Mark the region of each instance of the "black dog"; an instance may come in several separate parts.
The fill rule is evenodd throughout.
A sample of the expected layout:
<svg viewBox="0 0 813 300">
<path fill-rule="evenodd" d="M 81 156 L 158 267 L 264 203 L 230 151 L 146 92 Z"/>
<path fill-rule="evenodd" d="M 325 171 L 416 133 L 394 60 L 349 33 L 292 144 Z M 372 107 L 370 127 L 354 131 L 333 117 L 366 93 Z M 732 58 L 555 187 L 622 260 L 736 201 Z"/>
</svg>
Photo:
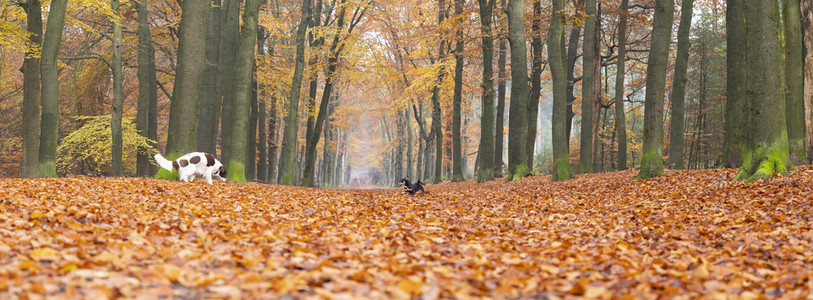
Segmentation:
<svg viewBox="0 0 813 300">
<path fill-rule="evenodd" d="M 400 186 L 402 183 L 404 186 L 404 192 L 413 195 L 417 192 L 420 191 L 424 193 L 425 193 L 424 186 L 424 184 L 419 180 L 414 183 L 409 182 L 409 177 L 407 176 L 402 179 L 398 182 Z"/>
</svg>

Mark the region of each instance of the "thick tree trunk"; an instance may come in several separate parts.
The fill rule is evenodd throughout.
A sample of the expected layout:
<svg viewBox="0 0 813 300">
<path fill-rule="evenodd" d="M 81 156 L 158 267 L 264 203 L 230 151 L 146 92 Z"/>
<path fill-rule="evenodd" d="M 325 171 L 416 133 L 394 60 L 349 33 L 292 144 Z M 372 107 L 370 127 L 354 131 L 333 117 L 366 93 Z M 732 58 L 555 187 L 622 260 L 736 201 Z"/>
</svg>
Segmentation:
<svg viewBox="0 0 813 300">
<path fill-rule="evenodd" d="M 749 112 L 749 122 L 753 126 L 747 130 L 749 138 L 748 147 L 741 167 L 734 179 L 753 181 L 772 177 L 774 173 L 787 174 L 790 167 L 786 117 L 785 112 L 784 72 L 782 72 L 782 52 L 779 34 L 779 8 L 777 2 L 750 0 L 745 0 L 743 7 L 746 32 L 744 36 L 746 48 L 745 59 L 746 83 L 745 91 Z"/>
<path fill-rule="evenodd" d="M 279 164 L 278 183 L 288 185 L 294 185 L 296 166 L 296 155 L 297 131 L 299 98 L 303 76 L 305 48 L 305 36 L 308 24 L 311 17 L 310 0 L 303 0 L 301 9 L 302 13 L 302 18 L 297 31 L 296 42 L 296 50 L 295 67 L 292 82 L 289 100 L 288 114 L 286 116 L 282 150 Z"/>
<path fill-rule="evenodd" d="M 152 141 L 156 141 L 155 137 L 150 135 L 153 132 L 157 133 L 156 125 L 151 124 L 157 124 L 157 116 L 151 115 L 156 113 L 151 110 L 154 102 L 157 104 L 157 92 L 155 76 L 155 65 L 154 50 L 149 26 L 148 15 L 149 11 L 147 2 L 135 2 L 138 17 L 138 27 L 137 31 L 138 41 L 138 68 L 137 72 L 138 80 L 138 98 L 136 124 L 137 129 L 140 135 L 150 138 Z M 137 160 L 137 176 L 146 177 L 153 175 L 155 171 L 150 162 L 151 158 L 146 149 L 138 149 Z M 156 123 L 151 123 L 152 119 Z"/>
<path fill-rule="evenodd" d="M 617 68 L 615 90 L 615 132 L 617 139 L 618 148 L 617 149 L 616 162 L 618 170 L 627 170 L 627 141 L 624 99 L 626 47 L 627 33 L 627 22 L 628 0 L 622 0 L 620 9 L 621 13 L 618 29 L 618 54 L 616 64 Z"/>
<path fill-rule="evenodd" d="M 585 3 L 585 13 L 588 17 L 585 26 L 585 32 L 583 46 L 583 69 L 581 117 L 580 151 L 579 164 L 579 173 L 593 173 L 593 141 L 592 137 L 593 131 L 593 109 L 595 81 L 600 79 L 596 78 L 594 70 L 597 65 L 597 59 L 601 59 L 596 54 L 596 43 L 595 38 L 597 34 L 596 29 L 596 0 L 587 0 Z"/>
<path fill-rule="evenodd" d="M 111 162 L 112 176 L 122 176 L 122 150 L 123 146 L 122 133 L 123 99 L 124 98 L 123 91 L 122 56 L 122 28 L 119 7 L 120 5 L 119 0 L 111 0 L 111 9 L 114 15 L 120 18 L 112 23 L 112 29 L 113 32 L 111 69 L 113 84 L 113 110 L 111 117 L 112 157 Z"/>
<path fill-rule="evenodd" d="M 442 83 L 445 71 L 441 70 L 432 93 L 432 132 L 435 132 L 435 155 L 434 170 L 432 178 L 432 183 L 440 183 L 442 177 L 443 155 L 443 134 L 441 120 L 440 93 L 440 89 L 439 85 Z M 438 27 L 442 24 L 445 19 L 446 13 L 446 7 L 445 0 L 438 0 Z M 441 40 L 439 48 L 438 62 L 440 62 L 446 57 L 446 42 L 445 37 L 441 36 Z"/>
<path fill-rule="evenodd" d="M 494 4 L 495 0 L 479 0 L 481 33 L 483 33 L 481 38 L 483 58 L 482 87 L 481 99 L 482 103 L 480 138 L 480 142 L 478 154 L 480 163 L 477 172 L 477 178 L 478 182 L 483 182 L 488 181 L 494 178 L 494 154 L 495 150 L 494 143 L 494 105 L 493 64 L 494 49 L 491 22 Z"/>
<path fill-rule="evenodd" d="M 813 164 L 813 0 L 802 0 L 801 3 L 803 32 L 803 38 L 804 74 L 804 90 L 803 97 L 805 104 L 805 113 L 806 139 L 806 149 L 808 162 Z"/>
<path fill-rule="evenodd" d="M 526 150 L 528 112 L 527 112 L 529 92 L 528 79 L 526 36 L 524 25 L 525 0 L 509 0 L 506 11 L 508 19 L 508 38 L 511 50 L 511 75 L 512 79 L 511 94 L 511 101 L 509 113 L 509 142 L 508 152 L 509 156 L 508 175 L 509 180 L 515 179 L 530 175 Z"/>
<path fill-rule="evenodd" d="M 503 177 L 504 159 L 504 124 L 506 97 L 506 91 L 507 73 L 506 69 L 507 51 L 506 39 L 504 37 L 499 39 L 497 68 L 499 77 L 497 91 L 497 101 L 495 123 L 495 141 L 494 164 L 494 177 L 500 178 Z M 506 0 L 501 0 L 500 7 L 504 9 L 506 6 Z"/>
<path fill-rule="evenodd" d="M 220 54 L 221 24 L 222 15 L 221 0 L 213 0 L 209 12 L 209 17 L 207 25 L 206 34 L 205 65 L 201 92 L 198 135 L 198 143 L 197 150 L 202 152 L 211 153 L 216 153 L 217 140 L 219 125 L 220 100 L 219 83 L 219 67 L 218 62 Z"/>
<path fill-rule="evenodd" d="M 267 179 L 267 183 L 272 184 L 277 182 L 277 153 L 279 142 L 277 131 L 277 91 L 272 91 L 268 97 L 269 105 L 270 106 L 267 119 L 268 127 L 268 156 Z"/>
<path fill-rule="evenodd" d="M 525 148 L 528 163 L 528 167 L 531 174 L 533 173 L 534 165 L 535 146 L 537 137 L 537 123 L 539 103 L 541 91 L 541 76 L 543 71 L 542 60 L 542 54 L 543 50 L 541 26 L 542 10 L 541 1 L 534 1 L 533 5 L 534 17 L 532 25 L 532 30 L 533 34 L 532 41 L 532 72 L 530 78 L 530 91 L 527 110 L 527 138 Z"/>
<path fill-rule="evenodd" d="M 46 29 L 43 42 L 41 68 L 41 98 L 42 102 L 41 129 L 39 147 L 37 177 L 56 177 L 56 162 L 59 116 L 59 110 L 58 69 L 57 60 L 61 42 L 67 5 L 67 0 L 52 0 L 49 10 Z"/>
<path fill-rule="evenodd" d="M 206 1 L 185 1 L 182 5 L 182 13 L 180 27 L 180 37 L 178 49 L 178 63 L 170 108 L 169 127 L 167 144 L 166 157 L 171 160 L 190 152 L 195 151 L 197 147 L 199 103 L 200 90 L 205 60 L 205 30 L 198 30 L 206 27 L 210 2 Z M 177 171 L 169 171 L 162 169 L 155 176 L 163 179 L 177 178 Z"/>
<path fill-rule="evenodd" d="M 245 167 L 246 179 L 248 181 L 255 181 L 257 178 L 257 138 L 259 111 L 258 113 L 259 105 L 257 96 L 256 65 L 252 54 L 252 69 L 250 77 L 249 111 L 249 120 L 246 145 L 246 163 Z M 255 35 L 255 42 L 256 40 L 256 33 Z"/>
<path fill-rule="evenodd" d="M 567 111 L 567 72 L 565 69 L 566 59 L 564 46 L 563 42 L 564 38 L 564 18 L 563 11 L 564 5 L 563 0 L 553 0 L 551 11 L 551 19 L 547 41 L 549 58 L 551 69 L 553 88 L 552 131 L 553 159 L 552 181 L 558 181 L 567 180 L 572 178 L 572 170 L 569 163 L 568 142 L 566 125 Z"/>
<path fill-rule="evenodd" d="M 569 142 L 571 135 L 572 127 L 572 121 L 575 114 L 573 110 L 573 105 L 576 100 L 574 89 L 576 82 L 583 78 L 575 78 L 575 70 L 577 58 L 579 57 L 578 45 L 581 32 L 581 27 L 576 24 L 571 24 L 572 28 L 568 40 L 566 56 L 567 84 L 567 97 L 566 120 L 566 139 L 568 142 L 568 154 L 569 152 Z M 579 0 L 578 5 L 583 5 L 585 0 Z"/>
<path fill-rule="evenodd" d="M 748 102 L 746 96 L 746 64 L 745 24 L 743 6 L 743 0 L 730 0 L 726 10 L 727 60 L 727 81 L 725 119 L 725 130 L 722 166 L 730 168 L 741 166 L 746 154 L 749 127 L 748 116 Z"/>
<path fill-rule="evenodd" d="M 668 54 L 674 14 L 674 0 L 656 0 L 652 38 L 652 43 L 649 54 L 649 60 L 647 66 L 646 90 L 645 94 L 644 137 L 640 170 L 635 179 L 645 179 L 663 175 L 663 118 L 665 83 Z"/>
<path fill-rule="evenodd" d="M 258 161 L 257 178 L 259 182 L 268 183 L 268 144 L 270 139 L 273 139 L 273 135 L 269 138 L 266 122 L 269 100 L 264 86 L 259 85 L 255 78 L 254 83 L 258 85 L 256 87 L 259 99 L 258 104 L 258 139 L 257 143 L 258 151 Z M 264 28 L 262 26 L 258 26 L 257 31 L 257 57 L 260 58 L 265 55 L 265 44 L 267 39 Z"/>
<path fill-rule="evenodd" d="M 456 43 L 454 52 L 455 60 L 454 94 L 453 93 L 452 122 L 452 181 L 456 182 L 464 180 L 463 174 L 462 163 L 461 123 L 462 85 L 463 87 L 463 69 L 464 65 L 463 56 L 463 31 L 462 24 L 459 24 L 456 30 Z M 463 10 L 464 0 L 455 0 L 454 4 L 455 10 L 455 15 L 459 17 L 463 14 Z"/>
<path fill-rule="evenodd" d="M 23 154 L 21 166 L 21 174 L 22 178 L 33 178 L 37 176 L 40 124 L 40 98 L 41 94 L 40 75 L 40 57 L 36 51 L 26 52 L 26 56 L 23 66 L 24 85 L 23 98 L 23 122 L 22 126 L 23 146 Z M 27 15 L 27 31 L 30 33 L 28 42 L 34 47 L 38 48 L 42 46 L 42 35 L 43 28 L 42 19 L 41 4 L 39 0 L 27 0 L 25 7 Z"/>
<path fill-rule="evenodd" d="M 685 168 L 683 158 L 684 138 L 684 105 L 685 89 L 687 78 L 686 74 L 689 54 L 689 50 L 691 42 L 689 36 L 691 26 L 693 10 L 693 0 L 683 0 L 681 8 L 681 18 L 679 26 L 677 39 L 678 39 L 677 53 L 675 65 L 674 77 L 672 82 L 670 140 L 668 167 L 674 169 L 681 169 Z"/>
<path fill-rule="evenodd" d="M 806 130 L 804 108 L 804 84 L 803 80 L 804 66 L 803 48 L 802 44 L 800 0 L 782 0 L 785 40 L 785 92 L 787 131 L 789 145 L 790 159 L 792 163 L 797 164 L 806 163 L 807 158 L 805 138 Z"/>
<path fill-rule="evenodd" d="M 239 18 L 240 14 L 240 0 L 223 0 L 223 14 L 221 20 L 223 23 L 221 28 L 220 47 L 218 61 L 220 72 L 218 77 L 221 103 L 221 162 L 228 167 L 231 156 L 230 148 L 231 140 L 234 136 L 233 123 L 232 119 L 234 115 L 232 105 L 235 95 L 235 84 L 236 77 L 235 70 L 239 41 L 238 41 L 240 26 Z"/>
<path fill-rule="evenodd" d="M 596 34 L 593 35 L 593 49 L 595 62 L 592 69 L 593 75 L 592 105 L 592 125 L 591 129 L 592 161 L 592 172 L 600 172 L 601 162 L 600 157 L 602 148 L 599 138 L 599 127 L 601 124 L 599 117 L 602 108 L 601 89 L 601 74 L 602 58 L 600 53 L 601 21 L 601 6 L 599 3 L 596 14 L 596 21 L 594 25 Z"/>
<path fill-rule="evenodd" d="M 318 85 L 318 68 L 313 67 L 310 73 L 310 79 L 307 103 L 307 110 L 308 114 L 306 132 L 306 137 L 312 137 L 314 128 L 316 115 L 316 100 Z M 316 2 L 312 8 L 313 10 L 312 18 L 308 26 L 312 29 L 308 34 L 308 38 L 311 49 L 318 49 L 323 43 L 324 37 L 317 39 L 314 38 L 313 30 L 320 25 L 321 20 L 322 0 L 315 0 Z M 308 64 L 310 66 L 316 66 L 318 62 L 318 52 L 312 51 Z"/>
</svg>

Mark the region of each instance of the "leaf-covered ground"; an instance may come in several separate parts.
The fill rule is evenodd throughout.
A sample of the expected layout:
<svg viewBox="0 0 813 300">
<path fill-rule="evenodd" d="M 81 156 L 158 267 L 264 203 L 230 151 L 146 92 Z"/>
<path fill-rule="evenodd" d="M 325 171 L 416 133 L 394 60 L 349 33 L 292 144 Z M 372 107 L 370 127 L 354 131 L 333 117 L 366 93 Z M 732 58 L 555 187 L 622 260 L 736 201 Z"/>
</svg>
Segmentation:
<svg viewBox="0 0 813 300">
<path fill-rule="evenodd" d="M 214 186 L 147 179 L 118 178 L 0 179 L 0 298 L 159 298 L 345 298 L 528 298 L 597 298 L 810 298 L 813 284 L 813 167 L 804 167 L 788 176 L 750 184 L 729 182 L 735 170 L 668 171 L 665 177 L 632 183 L 633 171 L 579 176 L 564 183 L 551 183 L 549 177 L 526 178 L 505 184 L 496 181 L 480 184 L 469 182 L 427 186 L 428 195 L 409 197 L 396 190 L 334 190 L 217 182 Z"/>
</svg>

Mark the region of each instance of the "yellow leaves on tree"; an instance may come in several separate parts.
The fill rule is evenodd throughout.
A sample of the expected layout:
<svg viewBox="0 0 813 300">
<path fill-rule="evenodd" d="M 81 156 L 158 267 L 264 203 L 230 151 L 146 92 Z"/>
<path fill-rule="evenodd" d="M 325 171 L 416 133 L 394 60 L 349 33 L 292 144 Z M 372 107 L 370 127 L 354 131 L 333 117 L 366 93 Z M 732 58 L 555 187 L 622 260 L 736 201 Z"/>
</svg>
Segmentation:
<svg viewBox="0 0 813 300">
<path fill-rule="evenodd" d="M 58 148 L 58 155 L 57 169 L 63 174 L 67 174 L 77 169 L 86 168 L 103 172 L 110 169 L 112 156 L 112 133 L 110 127 L 110 114 L 101 116 L 88 116 L 78 117 L 76 121 L 85 122 L 83 126 L 72 132 L 62 140 Z M 131 176 L 135 174 L 135 165 L 136 153 L 140 151 L 150 155 L 158 152 L 150 146 L 153 142 L 137 133 L 135 122 L 128 118 L 123 118 L 122 123 L 123 147 L 123 173 Z"/>
</svg>

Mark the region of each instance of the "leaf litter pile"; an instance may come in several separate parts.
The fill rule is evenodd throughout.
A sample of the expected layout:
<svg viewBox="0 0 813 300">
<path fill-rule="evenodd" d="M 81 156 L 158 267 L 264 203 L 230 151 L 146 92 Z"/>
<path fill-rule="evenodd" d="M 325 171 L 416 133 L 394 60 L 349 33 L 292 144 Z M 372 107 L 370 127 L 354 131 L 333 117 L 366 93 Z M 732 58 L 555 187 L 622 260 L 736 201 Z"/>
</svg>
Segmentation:
<svg viewBox="0 0 813 300">
<path fill-rule="evenodd" d="M 480 184 L 469 182 L 427 185 L 428 195 L 407 196 L 400 190 L 335 190 L 255 184 L 174 182 L 151 179 L 118 178 L 0 179 L 0 298 L 201 298 L 456 298 L 676 298 L 811 298 L 813 281 L 813 167 L 803 167 L 789 175 L 755 183 L 729 182 L 736 170 L 668 171 L 665 177 L 631 183 L 633 171 L 578 176 L 575 180 L 551 184 L 550 177 L 528 177 L 505 184 L 498 180 Z"/>
</svg>

